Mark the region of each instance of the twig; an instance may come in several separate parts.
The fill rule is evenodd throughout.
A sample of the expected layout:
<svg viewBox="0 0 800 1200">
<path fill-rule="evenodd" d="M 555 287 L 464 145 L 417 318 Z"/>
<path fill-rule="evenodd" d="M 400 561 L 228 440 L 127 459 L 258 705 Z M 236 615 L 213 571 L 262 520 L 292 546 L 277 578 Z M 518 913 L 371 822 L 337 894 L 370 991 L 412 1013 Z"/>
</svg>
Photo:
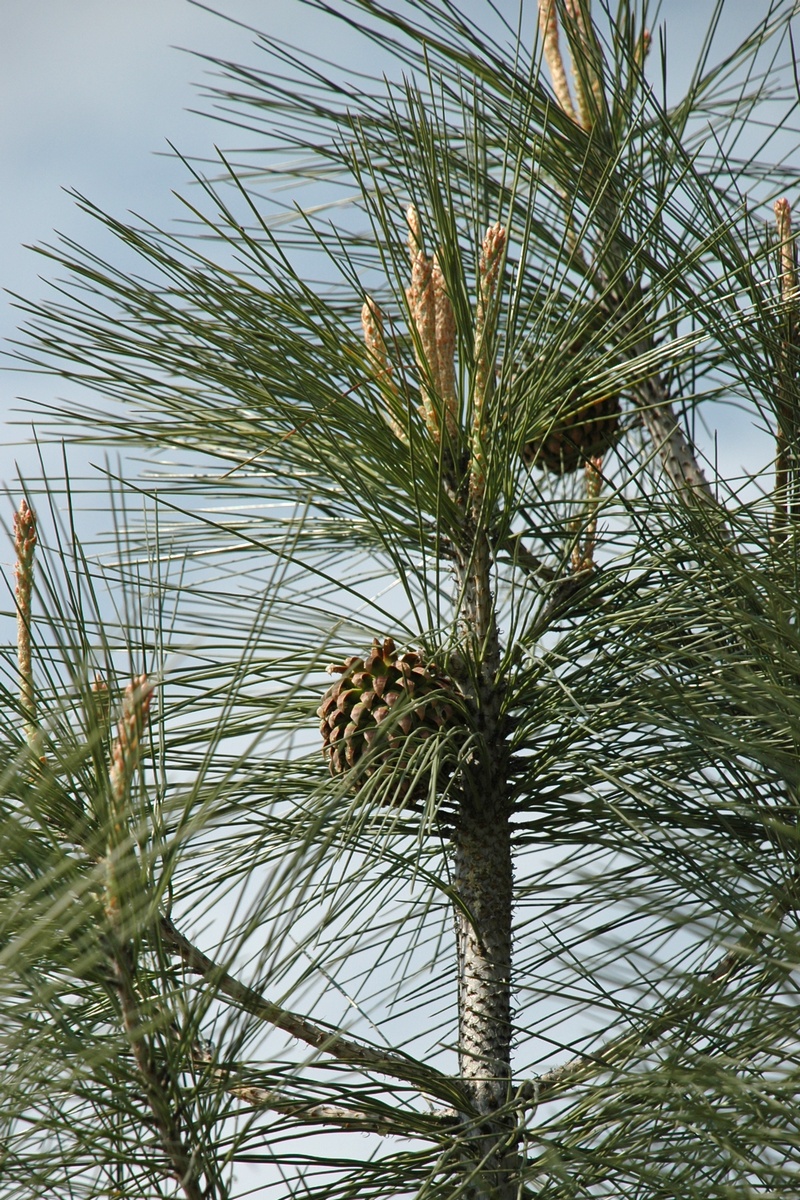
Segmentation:
<svg viewBox="0 0 800 1200">
<path fill-rule="evenodd" d="M 654 372 L 639 382 L 632 390 L 632 396 L 640 412 L 642 421 L 652 440 L 665 472 L 681 499 L 708 503 L 726 519 L 725 507 L 719 503 L 690 443 L 686 437 L 675 414 L 668 390 L 660 374 Z M 634 291 L 625 283 L 624 291 L 620 286 L 610 292 L 607 278 L 601 270 L 594 268 L 590 270 L 591 282 L 599 294 L 608 297 L 600 306 L 615 322 L 620 332 L 629 335 L 634 334 L 634 327 L 624 297 Z M 636 339 L 630 351 L 633 358 L 643 358 L 651 352 L 652 347 L 648 339 Z"/>
<path fill-rule="evenodd" d="M 676 417 L 667 390 L 658 375 L 649 378 L 639 385 L 637 392 L 642 420 L 650 435 L 660 456 L 665 472 L 678 491 L 685 497 L 687 490 L 702 499 L 711 500 L 716 508 L 717 500 L 689 442 L 684 434 Z"/>
<path fill-rule="evenodd" d="M 632 395 L 667 476 L 682 500 L 698 500 L 702 503 L 709 503 L 725 518 L 724 506 L 719 503 L 690 443 L 683 432 L 674 411 L 668 390 L 659 374 L 654 372 L 638 383 L 632 390 Z M 620 332 L 629 335 L 634 334 L 634 344 L 631 350 L 632 358 L 643 357 L 650 353 L 652 348 L 647 339 L 636 339 L 629 309 L 623 296 L 634 294 L 626 281 L 612 291 L 604 272 L 596 267 L 589 269 L 590 279 L 597 292 L 607 298 L 600 304 L 604 312 L 613 319 Z"/>
<path fill-rule="evenodd" d="M 281 1091 L 236 1081 L 234 1069 L 214 1064 L 212 1051 L 210 1045 L 194 1048 L 192 1058 L 200 1065 L 209 1067 L 214 1079 L 220 1082 L 227 1092 L 241 1102 L 257 1109 L 268 1109 L 306 1124 L 331 1125 L 348 1132 L 368 1132 L 405 1137 L 419 1136 L 427 1131 L 439 1134 L 453 1131 L 460 1121 L 460 1114 L 454 1109 L 440 1110 L 433 1113 L 421 1114 L 409 1112 L 375 1111 L 330 1103 L 319 1104 L 309 1100 L 288 1096 Z M 414 1120 L 414 1127 L 410 1128 L 410 1119 Z"/>
<path fill-rule="evenodd" d="M 557 577 L 557 571 L 549 565 L 543 562 L 524 545 L 522 533 L 508 534 L 503 540 L 494 544 L 494 551 L 506 554 L 513 563 L 527 573 L 534 575 L 544 581 L 552 583 Z"/>
<path fill-rule="evenodd" d="M 189 970 L 210 980 L 224 994 L 249 1013 L 339 1061 L 413 1084 L 421 1090 L 450 1104 L 456 1104 L 462 1112 L 469 1107 L 458 1083 L 433 1068 L 417 1063 L 412 1059 L 392 1051 L 382 1051 L 361 1042 L 345 1037 L 335 1030 L 325 1028 L 264 998 L 259 992 L 242 983 L 211 959 L 179 932 L 169 917 L 163 916 L 160 922 L 161 936 L 166 947 L 179 956 Z"/>
<path fill-rule="evenodd" d="M 332 1125 L 341 1130 L 351 1132 L 367 1132 L 412 1138 L 420 1135 L 417 1129 L 410 1130 L 405 1123 L 389 1115 L 381 1115 L 334 1104 L 312 1104 L 299 1100 L 291 1100 L 273 1091 L 249 1085 L 235 1085 L 227 1089 L 238 1099 L 256 1108 L 265 1108 L 307 1124 Z M 448 1121 L 442 1118 L 442 1130 L 454 1128 L 455 1118 Z"/>
<path fill-rule="evenodd" d="M 653 1043 L 684 1018 L 696 1012 L 698 1004 L 708 998 L 702 993 L 712 985 L 723 986 L 739 975 L 748 965 L 755 950 L 763 943 L 771 929 L 764 928 L 747 933 L 726 953 L 712 969 L 693 984 L 691 990 L 649 1021 L 643 1028 L 611 1039 L 597 1051 L 579 1056 L 543 1074 L 532 1084 L 537 1101 L 554 1099 L 567 1087 L 593 1074 L 621 1064 L 637 1051 Z M 767 909 L 763 917 L 764 926 L 777 927 L 799 903 L 800 873 L 795 872 L 786 888 L 786 894 Z"/>
</svg>

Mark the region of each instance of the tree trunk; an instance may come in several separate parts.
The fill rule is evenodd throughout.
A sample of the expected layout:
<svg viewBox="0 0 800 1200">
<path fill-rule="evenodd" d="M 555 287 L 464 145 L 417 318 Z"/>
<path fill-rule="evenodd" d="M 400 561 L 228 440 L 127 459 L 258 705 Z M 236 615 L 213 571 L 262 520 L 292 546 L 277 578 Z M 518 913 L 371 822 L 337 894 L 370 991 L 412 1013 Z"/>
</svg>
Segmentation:
<svg viewBox="0 0 800 1200">
<path fill-rule="evenodd" d="M 478 671 L 465 686 L 473 711 L 476 746 L 467 769 L 456 822 L 453 880 L 456 895 L 455 920 L 458 958 L 459 1073 L 472 1106 L 485 1121 L 470 1122 L 467 1132 L 469 1150 L 463 1166 L 475 1174 L 468 1193 L 470 1200 L 505 1200 L 517 1194 L 512 1175 L 516 1164 L 512 1116 L 494 1116 L 510 1099 L 512 862 L 507 780 L 509 755 L 500 713 L 499 652 L 491 589 L 491 555 L 487 537 L 478 534 L 470 555 L 459 560 L 458 576 L 463 638 L 468 660 Z"/>
</svg>

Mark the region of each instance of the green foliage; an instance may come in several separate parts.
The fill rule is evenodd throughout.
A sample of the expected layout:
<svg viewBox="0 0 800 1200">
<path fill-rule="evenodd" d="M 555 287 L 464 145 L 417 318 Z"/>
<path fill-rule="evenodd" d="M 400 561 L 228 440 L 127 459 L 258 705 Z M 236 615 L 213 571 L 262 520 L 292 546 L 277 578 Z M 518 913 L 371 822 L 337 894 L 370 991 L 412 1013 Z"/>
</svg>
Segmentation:
<svg viewBox="0 0 800 1200">
<path fill-rule="evenodd" d="M 216 180 L 195 171 L 188 233 L 122 222 L 77 199 L 120 242 L 120 266 L 72 243 L 42 251 L 66 282 L 50 305 L 29 305 L 21 355 L 33 369 L 78 382 L 97 400 L 42 412 L 42 426 L 125 454 L 124 470 L 104 470 L 115 537 L 92 548 L 78 537 L 81 484 L 68 480 L 69 508 L 46 480 L 25 482 L 40 528 L 31 630 L 36 710 L 17 698 L 19 661 L 12 643 L 2 657 L 0 848 L 0 1197 L 198 1196 L 665 1198 L 792 1195 L 800 1165 L 797 931 L 800 718 L 794 340 L 796 294 L 762 222 L 789 179 L 782 148 L 798 106 L 788 62 L 791 3 L 773 4 L 741 46 L 714 64 L 709 40 L 684 98 L 661 100 L 662 49 L 643 61 L 647 8 L 622 1 L 587 30 L 588 4 L 559 4 L 563 44 L 574 58 L 585 121 L 571 119 L 540 72 L 543 45 L 474 25 L 446 0 L 310 0 L 394 51 L 403 78 L 388 82 L 300 60 L 264 39 L 259 70 L 220 62 L 224 81 L 208 93 L 221 118 L 258 139 L 251 159 L 221 157 Z M 460 984 L 452 920 L 482 923 L 459 879 L 459 832 L 483 783 L 501 771 L 513 856 L 513 1083 L 490 1122 L 469 1091 L 457 1052 Z M 379 754 L 359 785 L 328 772 L 316 729 L 327 664 L 365 653 L 375 636 L 434 659 L 462 691 L 451 721 L 411 756 Z M 427 264 L 436 256 L 456 328 L 454 421 L 413 312 L 406 209 L 416 207 Z M 587 471 L 550 472 L 524 453 L 610 394 L 623 398 L 619 440 Z M 744 478 L 701 458 L 689 435 L 707 421 L 723 440 L 743 412 L 754 429 L 780 430 L 775 486 L 769 461 Z M 364 343 L 358 318 L 369 295 L 384 314 L 385 366 Z M 497 221 L 507 233 L 496 293 L 487 287 L 483 237 Z M 311 201 L 287 214 L 261 195 L 288 185 Z M 413 771 L 426 783 L 403 808 L 384 802 Z M 149 714 L 141 691 L 125 690 L 144 674 L 157 686 Z M 482 590 L 492 616 L 480 630 L 472 590 Z"/>
</svg>

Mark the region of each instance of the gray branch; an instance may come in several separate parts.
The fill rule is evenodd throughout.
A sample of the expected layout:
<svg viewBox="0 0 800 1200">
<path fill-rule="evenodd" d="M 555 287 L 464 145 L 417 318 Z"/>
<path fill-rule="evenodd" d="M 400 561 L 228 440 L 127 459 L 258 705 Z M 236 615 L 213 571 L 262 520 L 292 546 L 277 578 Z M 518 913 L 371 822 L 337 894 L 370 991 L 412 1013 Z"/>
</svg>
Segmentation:
<svg viewBox="0 0 800 1200">
<path fill-rule="evenodd" d="M 714 967 L 694 983 L 689 991 L 652 1018 L 641 1028 L 611 1039 L 593 1053 L 581 1055 L 560 1066 L 547 1071 L 532 1084 L 532 1093 L 537 1102 L 556 1098 L 570 1085 L 599 1072 L 623 1063 L 639 1050 L 651 1045 L 682 1020 L 696 1013 L 699 1006 L 708 999 L 709 988 L 717 992 L 741 974 L 753 960 L 753 954 L 767 938 L 800 903 L 800 872 L 793 875 L 783 896 L 769 907 L 762 917 L 762 927 L 751 930 L 723 955 Z M 779 971 L 786 970 L 780 955 L 776 964 Z"/>
<path fill-rule="evenodd" d="M 367 1132 L 391 1136 L 411 1138 L 429 1135 L 438 1140 L 444 1135 L 452 1135 L 458 1128 L 459 1114 L 451 1109 L 425 1114 L 410 1112 L 383 1112 L 366 1108 L 362 1109 L 331 1103 L 316 1103 L 289 1096 L 281 1092 L 255 1085 L 236 1082 L 229 1078 L 224 1069 L 216 1069 L 214 1073 L 229 1094 L 250 1107 L 269 1110 L 288 1117 L 302 1124 L 328 1125 L 347 1132 Z"/>
<path fill-rule="evenodd" d="M 654 375 L 642 382 L 635 391 L 643 422 L 659 455 L 666 474 L 678 492 L 685 496 L 687 491 L 701 499 L 710 501 L 716 507 L 720 507 L 711 487 L 698 461 L 694 450 L 684 434 L 676 417 L 666 388 L 658 375 Z"/>
<path fill-rule="evenodd" d="M 334 1029 L 327 1029 L 266 999 L 257 991 L 242 983 L 211 959 L 179 932 L 170 919 L 164 915 L 160 923 L 160 932 L 165 945 L 179 956 L 188 969 L 214 983 L 216 987 L 244 1010 L 339 1061 L 413 1084 L 424 1092 L 456 1106 L 463 1112 L 469 1106 L 458 1082 L 435 1070 L 399 1053 L 380 1050 L 362 1042 L 347 1038 Z"/>
</svg>

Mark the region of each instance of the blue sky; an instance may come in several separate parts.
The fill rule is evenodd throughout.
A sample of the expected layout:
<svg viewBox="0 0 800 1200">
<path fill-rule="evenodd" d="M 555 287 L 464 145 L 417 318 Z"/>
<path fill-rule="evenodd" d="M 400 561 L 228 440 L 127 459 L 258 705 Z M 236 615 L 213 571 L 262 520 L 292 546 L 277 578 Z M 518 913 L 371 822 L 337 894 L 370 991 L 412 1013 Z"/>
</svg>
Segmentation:
<svg viewBox="0 0 800 1200">
<path fill-rule="evenodd" d="M 78 211 L 66 188 L 77 189 L 106 211 L 120 216 L 131 210 L 165 224 L 178 210 L 170 189 L 182 187 L 187 169 L 163 157 L 171 141 L 189 156 L 212 154 L 214 139 L 231 140 L 227 131 L 187 110 L 198 105 L 198 92 L 208 66 L 177 47 L 251 63 L 259 61 L 252 32 L 181 0 L 5 0 L 0 58 L 0 160 L 4 185 L 0 191 L 0 285 L 35 300 L 48 292 L 39 276 L 53 274 L 53 268 L 24 245 L 54 241 L 54 230 L 96 246 L 99 232 Z M 345 28 L 314 18 L 295 0 L 218 0 L 227 16 L 278 38 L 338 57 L 347 57 L 348 37 Z M 9 372 L 0 377 L 0 420 L 20 407 L 19 395 L 55 396 L 60 385 Z M 30 452 L 9 448 L 0 461 L 0 481 L 9 482 L 14 462 L 33 463 Z M 0 337 L 12 337 L 20 319 L 4 295 L 0 300 Z M 9 438 L 22 439 L 23 431 L 11 429 Z"/>
</svg>

